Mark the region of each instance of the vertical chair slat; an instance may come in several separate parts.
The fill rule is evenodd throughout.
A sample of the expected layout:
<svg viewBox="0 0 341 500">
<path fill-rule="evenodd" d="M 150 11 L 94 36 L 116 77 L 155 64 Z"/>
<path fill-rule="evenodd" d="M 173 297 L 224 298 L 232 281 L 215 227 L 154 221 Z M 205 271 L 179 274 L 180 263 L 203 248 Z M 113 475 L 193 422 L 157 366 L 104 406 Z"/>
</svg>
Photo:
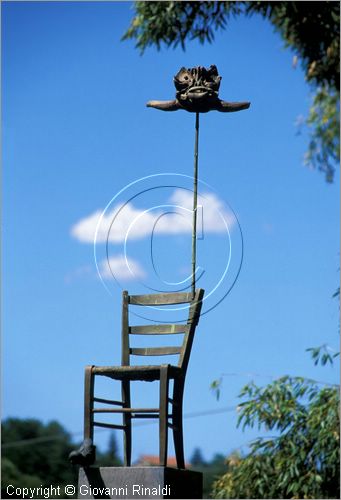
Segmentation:
<svg viewBox="0 0 341 500">
<path fill-rule="evenodd" d="M 129 297 L 127 291 L 123 291 L 122 317 L 122 350 L 121 354 L 122 360 L 122 366 L 129 366 L 129 334 L 128 336 L 129 329 L 128 320 L 129 322 L 128 313 L 128 307 Z"/>
<path fill-rule="evenodd" d="M 188 331 L 184 336 L 182 350 L 181 354 L 180 354 L 178 366 L 184 370 L 184 374 L 186 373 L 195 332 L 196 326 L 199 319 L 202 306 L 202 301 L 204 293 L 204 289 L 198 289 L 195 293 L 193 301 L 190 306 L 188 321 Z"/>
</svg>

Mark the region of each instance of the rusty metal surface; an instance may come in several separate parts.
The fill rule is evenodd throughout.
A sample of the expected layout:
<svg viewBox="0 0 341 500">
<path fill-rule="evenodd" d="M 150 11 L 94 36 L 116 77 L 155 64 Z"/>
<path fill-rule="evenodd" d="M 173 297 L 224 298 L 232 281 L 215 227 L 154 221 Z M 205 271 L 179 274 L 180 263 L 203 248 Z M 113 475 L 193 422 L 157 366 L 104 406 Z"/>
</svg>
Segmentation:
<svg viewBox="0 0 341 500">
<path fill-rule="evenodd" d="M 210 111 L 229 112 L 234 112 L 243 110 L 249 108 L 251 102 L 230 102 L 221 100 L 218 95 L 220 84 L 222 78 L 218 73 L 216 65 L 212 65 L 208 68 L 201 66 L 190 68 L 182 67 L 173 79 L 176 90 L 176 95 L 174 100 L 161 101 L 157 100 L 152 100 L 147 103 L 147 107 L 155 108 L 164 111 L 176 111 L 182 109 L 189 112 L 200 113 L 206 113 Z"/>
</svg>

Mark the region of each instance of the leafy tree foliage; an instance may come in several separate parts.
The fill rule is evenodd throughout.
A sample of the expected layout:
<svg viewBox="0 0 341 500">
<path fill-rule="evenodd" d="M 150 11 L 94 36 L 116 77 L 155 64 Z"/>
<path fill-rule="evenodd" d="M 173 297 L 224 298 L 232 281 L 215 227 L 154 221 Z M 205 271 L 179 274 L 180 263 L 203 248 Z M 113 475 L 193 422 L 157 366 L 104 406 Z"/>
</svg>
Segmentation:
<svg viewBox="0 0 341 500">
<path fill-rule="evenodd" d="M 14 488 L 20 488 L 24 486 L 30 488 L 35 488 L 40 487 L 42 483 L 40 477 L 34 475 L 30 475 L 21 473 L 17 467 L 10 460 L 5 457 L 2 458 L 1 467 L 2 485 L 1 498 L 6 498 L 5 490 L 8 485 L 13 485 Z"/>
<path fill-rule="evenodd" d="M 26 487 L 77 484 L 77 471 L 71 468 L 67 458 L 73 447 L 70 436 L 58 422 L 52 421 L 46 425 L 35 419 L 25 419 L 9 418 L 3 422 L 1 439 L 2 443 L 2 490 L 10 484 L 15 486 Z"/>
<path fill-rule="evenodd" d="M 308 150 L 305 155 L 305 164 L 312 167 L 317 168 L 325 173 L 327 182 L 332 182 L 334 175 L 334 166 L 340 159 L 339 155 L 340 151 L 339 138 L 340 134 L 339 115 L 339 92 L 333 90 L 327 85 L 322 85 L 317 91 L 313 99 L 306 122 L 308 126 L 313 130 Z"/>
<path fill-rule="evenodd" d="M 122 462 L 119 457 L 118 446 L 115 432 L 112 432 L 109 437 L 108 445 L 107 450 L 103 453 L 97 453 L 97 465 L 102 466 L 121 466 Z"/>
<path fill-rule="evenodd" d="M 179 44 L 184 48 L 188 40 L 198 39 L 201 43 L 213 41 L 215 31 L 227 28 L 229 19 L 243 14 L 247 16 L 258 14 L 269 20 L 282 37 L 286 46 L 292 49 L 295 54 L 294 62 L 300 61 L 305 72 L 307 81 L 315 88 L 315 95 L 306 123 L 311 131 L 311 138 L 305 162 L 310 165 L 318 168 L 325 173 L 327 181 L 333 181 L 335 162 L 339 161 L 339 95 L 340 7 L 339 2 L 279 2 L 257 1 L 234 2 L 228 1 L 215 1 L 195 2 L 189 1 L 171 2 L 135 2 L 135 15 L 123 39 L 135 39 L 137 48 L 143 52 L 146 48 L 155 45 L 159 50 L 163 42 L 167 47 L 175 47 Z"/>
<path fill-rule="evenodd" d="M 196 448 L 195 448 L 192 455 L 190 459 L 190 464 L 194 467 L 200 466 L 204 466 L 206 463 L 203 456 L 201 449 L 198 447 Z"/>
<path fill-rule="evenodd" d="M 228 461 L 228 471 L 214 485 L 213 498 L 340 498 L 339 476 L 339 391 L 337 387 L 321 387 L 313 381 L 298 377 L 285 376 L 262 388 L 252 383 L 243 388 L 240 397 L 247 399 L 239 405 L 240 414 L 238 424 L 244 428 L 257 426 L 261 429 L 273 432 L 277 435 L 257 439 L 251 444 L 249 453 L 244 457 L 232 456 Z"/>
<path fill-rule="evenodd" d="M 216 453 L 211 461 L 206 461 L 202 453 L 201 449 L 197 447 L 194 450 L 192 455 L 190 459 L 191 468 L 196 471 L 203 473 L 203 498 L 210 498 L 210 495 L 214 481 L 225 472 L 226 468 L 226 457 L 222 454 Z"/>
<path fill-rule="evenodd" d="M 72 442 L 70 434 L 56 421 L 45 424 L 36 419 L 28 419 L 8 418 L 2 424 L 1 440 L 2 444 L 1 485 L 1 498 L 7 498 L 6 489 L 8 485 L 21 488 L 25 487 L 32 488 L 37 487 L 60 486 L 61 497 L 63 497 L 64 485 L 77 485 L 78 477 L 78 469 L 71 466 L 68 457 L 69 453 L 80 445 Z M 113 433 L 109 439 L 108 449 L 103 453 L 97 452 L 97 460 L 99 466 L 113 466 L 122 464 L 118 457 L 116 438 Z"/>
<path fill-rule="evenodd" d="M 308 348 L 307 351 L 310 352 L 315 365 L 321 364 L 323 366 L 327 364 L 331 364 L 332 365 L 335 358 L 339 357 L 340 353 L 331 348 L 326 344 L 321 345 L 323 346 Z"/>
</svg>

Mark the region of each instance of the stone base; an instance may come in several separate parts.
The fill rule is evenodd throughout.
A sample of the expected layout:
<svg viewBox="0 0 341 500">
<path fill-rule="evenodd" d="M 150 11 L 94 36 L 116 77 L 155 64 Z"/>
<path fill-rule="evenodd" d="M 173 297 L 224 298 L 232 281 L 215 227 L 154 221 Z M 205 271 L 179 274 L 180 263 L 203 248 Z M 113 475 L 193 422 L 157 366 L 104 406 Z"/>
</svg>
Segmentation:
<svg viewBox="0 0 341 500">
<path fill-rule="evenodd" d="M 78 499 L 161 499 L 165 498 L 182 499 L 202 499 L 202 473 L 189 470 L 181 470 L 168 467 L 154 466 L 147 467 L 92 467 L 80 468 L 79 472 L 78 491 Z"/>
</svg>

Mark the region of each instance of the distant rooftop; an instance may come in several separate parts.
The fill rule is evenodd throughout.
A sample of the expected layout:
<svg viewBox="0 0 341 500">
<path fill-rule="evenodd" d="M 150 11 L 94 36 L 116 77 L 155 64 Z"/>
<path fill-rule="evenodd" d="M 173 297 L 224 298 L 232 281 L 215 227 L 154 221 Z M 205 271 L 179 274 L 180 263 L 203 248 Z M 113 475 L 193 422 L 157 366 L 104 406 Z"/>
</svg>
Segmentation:
<svg viewBox="0 0 341 500">
<path fill-rule="evenodd" d="M 159 464 L 159 456 L 157 455 L 141 455 L 137 461 L 135 465 L 144 466 L 158 466 Z M 167 458 L 167 466 L 172 467 L 177 467 L 176 458 L 177 457 L 171 456 Z M 191 465 L 191 464 L 186 462 L 185 467 L 190 469 Z"/>
</svg>

